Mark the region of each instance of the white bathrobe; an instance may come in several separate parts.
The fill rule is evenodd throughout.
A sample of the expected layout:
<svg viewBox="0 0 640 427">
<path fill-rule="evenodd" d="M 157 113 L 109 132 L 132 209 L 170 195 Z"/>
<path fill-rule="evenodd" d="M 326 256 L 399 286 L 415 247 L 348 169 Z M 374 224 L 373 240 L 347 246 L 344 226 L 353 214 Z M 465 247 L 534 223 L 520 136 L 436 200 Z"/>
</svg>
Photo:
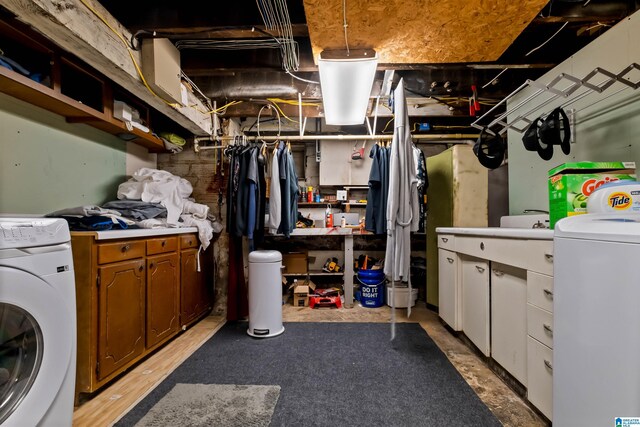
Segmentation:
<svg viewBox="0 0 640 427">
<path fill-rule="evenodd" d="M 389 170 L 389 186 L 387 210 L 387 234 L 386 251 L 384 272 L 391 282 L 399 281 L 408 282 L 409 286 L 409 295 L 411 295 L 410 272 L 410 255 L 411 251 L 410 236 L 410 231 L 417 231 L 419 224 L 419 218 L 417 166 L 414 157 L 404 90 L 404 83 L 401 79 L 394 93 L 395 122 L 393 139 L 391 147 Z"/>
</svg>

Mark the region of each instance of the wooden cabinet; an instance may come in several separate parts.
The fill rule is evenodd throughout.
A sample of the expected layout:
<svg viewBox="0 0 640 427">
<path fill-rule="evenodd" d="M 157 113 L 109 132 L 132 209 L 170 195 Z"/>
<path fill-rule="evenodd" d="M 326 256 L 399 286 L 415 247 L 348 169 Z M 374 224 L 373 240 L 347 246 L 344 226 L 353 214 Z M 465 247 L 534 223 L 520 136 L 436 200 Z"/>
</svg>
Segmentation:
<svg viewBox="0 0 640 427">
<path fill-rule="evenodd" d="M 213 300 L 212 273 L 211 263 L 203 262 L 204 259 L 210 256 L 210 250 L 203 252 L 198 251 L 199 242 L 195 235 L 183 235 L 180 240 L 180 269 L 182 288 L 181 286 L 180 305 L 180 324 L 184 328 L 212 309 Z"/>
<path fill-rule="evenodd" d="M 526 271 L 492 261 L 491 266 L 491 357 L 497 362 L 522 384 L 527 386 L 527 290 Z"/>
<path fill-rule="evenodd" d="M 76 290 L 78 324 L 77 337 L 77 376 L 76 393 L 92 393 L 101 387 L 177 334 L 181 328 L 193 323 L 210 311 L 212 304 L 212 261 L 211 250 L 200 254 L 198 272 L 198 251 L 199 241 L 195 233 L 158 237 L 100 240 L 95 232 L 73 232 L 72 237 Z"/>
<path fill-rule="evenodd" d="M 456 253 L 445 249 L 439 249 L 439 316 L 455 331 L 461 330 L 461 324 L 460 320 L 461 314 L 460 305 L 460 289 L 457 271 L 458 267 L 458 257 Z"/>
<path fill-rule="evenodd" d="M 120 262 L 103 266 L 98 268 L 98 338 L 98 357 L 96 371 L 98 380 L 104 379 L 142 354 L 145 348 L 144 338 L 145 334 L 145 268 L 143 259 L 135 259 L 130 261 Z"/>
<path fill-rule="evenodd" d="M 472 257 L 466 256 L 460 256 L 460 269 L 462 289 L 462 327 L 465 334 L 478 348 L 486 356 L 490 356 L 490 288 L 489 265 L 487 261 Z"/>
<path fill-rule="evenodd" d="M 157 255 L 147 258 L 147 299 L 146 322 L 146 348 L 151 348 L 174 335 L 179 329 L 179 306 L 180 290 L 179 255 L 174 252 L 169 254 Z"/>
</svg>

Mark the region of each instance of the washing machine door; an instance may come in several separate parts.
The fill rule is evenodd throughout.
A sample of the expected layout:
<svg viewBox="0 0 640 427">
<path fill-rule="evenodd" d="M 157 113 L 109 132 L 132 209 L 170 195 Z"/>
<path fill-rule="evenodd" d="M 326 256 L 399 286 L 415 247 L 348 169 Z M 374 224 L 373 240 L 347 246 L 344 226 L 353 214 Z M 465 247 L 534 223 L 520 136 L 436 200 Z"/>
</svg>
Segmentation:
<svg viewBox="0 0 640 427">
<path fill-rule="evenodd" d="M 22 270 L 0 266 L 0 424 L 4 426 L 35 426 L 40 422 L 55 400 L 69 367 L 75 330 L 70 330 L 74 323 L 60 294 L 47 282 Z"/>
</svg>

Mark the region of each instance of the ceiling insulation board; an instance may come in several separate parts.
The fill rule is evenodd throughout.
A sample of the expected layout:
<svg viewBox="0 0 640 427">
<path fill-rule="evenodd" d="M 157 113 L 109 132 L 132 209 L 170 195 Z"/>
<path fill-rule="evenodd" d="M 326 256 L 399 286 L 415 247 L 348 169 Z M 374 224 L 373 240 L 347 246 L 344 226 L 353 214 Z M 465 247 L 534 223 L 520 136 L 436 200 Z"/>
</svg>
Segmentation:
<svg viewBox="0 0 640 427">
<path fill-rule="evenodd" d="M 377 51 L 380 63 L 451 63 L 496 61 L 546 4 L 548 0 L 496 1 L 480 0 L 346 0 L 349 48 L 372 48 Z M 342 6 L 342 0 L 303 0 L 315 61 L 321 51 L 327 49 L 345 49 Z"/>
</svg>

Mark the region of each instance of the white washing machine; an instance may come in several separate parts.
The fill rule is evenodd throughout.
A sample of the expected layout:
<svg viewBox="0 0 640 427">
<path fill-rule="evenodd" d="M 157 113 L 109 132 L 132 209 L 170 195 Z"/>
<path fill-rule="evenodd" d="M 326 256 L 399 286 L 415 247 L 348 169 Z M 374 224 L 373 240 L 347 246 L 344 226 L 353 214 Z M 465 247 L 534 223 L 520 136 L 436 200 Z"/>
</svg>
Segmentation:
<svg viewBox="0 0 640 427">
<path fill-rule="evenodd" d="M 5 426 L 72 426 L 76 363 L 76 306 L 73 264 L 69 230 L 65 220 L 50 218 L 0 218 L 0 425 Z"/>
<path fill-rule="evenodd" d="M 555 226 L 554 234 L 553 353 L 553 425 L 557 427 L 639 425 L 630 421 L 628 425 L 622 417 L 640 418 L 640 276 L 638 267 L 640 259 L 640 214 L 609 214 L 578 215 L 560 220 Z"/>
</svg>

